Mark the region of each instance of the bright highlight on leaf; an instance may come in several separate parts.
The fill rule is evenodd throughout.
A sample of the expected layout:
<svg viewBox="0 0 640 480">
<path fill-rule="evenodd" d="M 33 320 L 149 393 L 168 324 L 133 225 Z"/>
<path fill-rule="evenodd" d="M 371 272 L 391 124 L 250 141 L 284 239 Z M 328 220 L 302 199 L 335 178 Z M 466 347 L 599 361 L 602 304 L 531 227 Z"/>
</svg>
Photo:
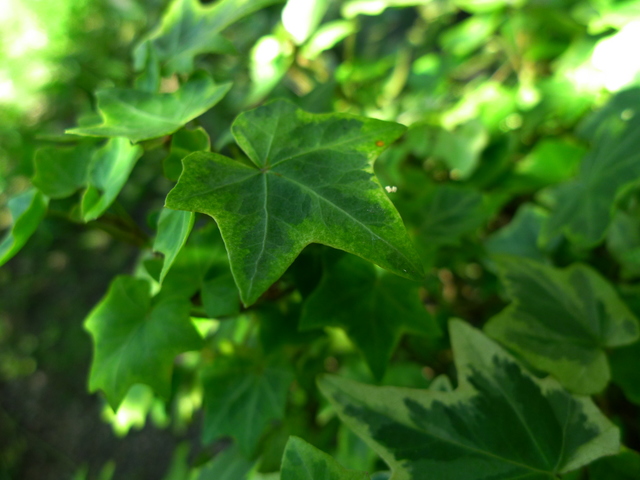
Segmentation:
<svg viewBox="0 0 640 480">
<path fill-rule="evenodd" d="M 221 100 L 231 87 L 230 83 L 216 85 L 210 77 L 204 73 L 198 73 L 193 76 L 174 93 L 151 93 L 146 91 L 127 89 L 116 89 L 100 90 L 96 92 L 98 109 L 102 117 L 102 124 L 74 128 L 65 132 L 70 134 L 104 137 L 125 137 L 133 142 L 137 142 L 169 134 L 181 128 L 185 124 L 207 111 Z"/>
<path fill-rule="evenodd" d="M 240 115 L 231 127 L 234 136 L 253 164 L 249 166 L 214 153 L 193 153 L 183 160 L 184 170 L 177 185 L 167 196 L 167 208 L 201 212 L 212 216 L 218 224 L 228 252 L 232 271 L 245 305 L 253 304 L 284 272 L 307 244 L 320 243 L 358 255 L 399 275 L 418 280 L 422 278 L 421 262 L 408 238 L 401 219 L 372 172 L 372 163 L 381 150 L 374 143 L 380 139 L 388 146 L 404 132 L 404 127 L 398 124 L 344 114 L 313 115 L 300 110 L 288 101 L 277 101 Z"/>
<path fill-rule="evenodd" d="M 352 255 L 332 256 L 326 262 L 325 271 L 318 287 L 305 302 L 300 322 L 300 329 L 319 328 L 325 326 L 339 326 L 344 328 L 351 339 L 362 351 L 373 374 L 378 380 L 382 379 L 393 352 L 402 334 L 406 332 L 430 336 L 440 336 L 440 328 L 422 304 L 419 294 L 419 284 L 410 281 L 389 273 L 381 271 L 372 264 Z"/>
<path fill-rule="evenodd" d="M 449 325 L 459 382 L 458 388 L 452 392 L 369 386 L 335 376 L 322 377 L 319 383 L 320 389 L 335 407 L 341 419 L 379 454 L 392 469 L 391 480 L 469 480 L 504 479 L 551 480 L 603 456 L 617 453 L 619 449 L 619 433 L 617 428 L 601 413 L 590 399 L 569 394 L 554 379 L 539 380 L 529 374 L 505 351 L 478 331 L 461 321 L 454 321 Z"/>
<path fill-rule="evenodd" d="M 200 337 L 189 319 L 190 302 L 178 297 L 165 297 L 156 303 L 152 301 L 149 283 L 145 280 L 120 275 L 112 283 L 106 295 L 85 320 L 85 327 L 92 337 L 95 347 L 89 382 L 89 391 L 103 390 L 112 409 L 116 410 L 132 384 L 141 383 L 150 386 L 157 395 L 168 398 L 170 392 L 173 361 L 177 354 L 187 351 L 199 349 L 202 345 Z"/>
<path fill-rule="evenodd" d="M 371 477 L 364 472 L 357 472 L 348 470 L 343 467 L 335 460 L 330 456 L 301 439 L 292 435 L 287 443 L 283 457 L 280 480 L 367 480 Z"/>
<path fill-rule="evenodd" d="M 571 391 L 584 394 L 594 394 L 604 389 L 611 377 L 605 349 L 631 344 L 639 338 L 638 320 L 620 299 L 611 285 L 592 269 L 584 265 L 575 264 L 565 270 L 559 270 L 524 258 L 506 257 L 501 260 L 501 276 L 512 304 L 486 324 L 485 331 L 491 336 L 515 351 L 535 367 L 552 374 Z"/>
</svg>

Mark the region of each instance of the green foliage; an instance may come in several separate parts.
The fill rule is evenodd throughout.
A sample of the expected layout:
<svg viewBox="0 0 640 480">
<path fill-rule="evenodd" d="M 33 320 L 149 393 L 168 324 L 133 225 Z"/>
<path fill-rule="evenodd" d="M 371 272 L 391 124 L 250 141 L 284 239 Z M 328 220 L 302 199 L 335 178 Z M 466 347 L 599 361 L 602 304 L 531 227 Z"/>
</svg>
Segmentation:
<svg viewBox="0 0 640 480">
<path fill-rule="evenodd" d="M 637 2 L 533 2 L 497 0 L 193 0 L 60 3 L 58 18 L 44 5 L 8 0 L 8 13 L 0 26 L 9 35 L 0 46 L 0 201 L 0 422 L 0 473 L 13 478 L 163 478 L 167 480 L 388 480 L 627 479 L 639 477 L 640 353 L 640 182 L 640 66 L 634 46 L 640 42 Z M 84 441 L 75 434 L 85 430 L 101 457 L 80 458 Z M 117 442 L 98 427 L 109 422 L 119 442 L 112 450 L 95 442 Z M 62 384 L 81 391 L 50 394 Z M 43 457 L 64 466 L 46 471 Z M 72 11 L 79 25 L 68 26 Z M 36 423 L 48 414 L 56 421 Z"/>
<path fill-rule="evenodd" d="M 319 380 L 320 389 L 332 402 L 341 418 L 392 466 L 392 480 L 415 479 L 447 479 L 522 478 L 551 479 L 588 463 L 602 456 L 617 453 L 619 432 L 602 414 L 590 400 L 568 394 L 558 383 L 551 379 L 540 381 L 529 374 L 504 350 L 461 321 L 453 321 L 449 327 L 460 386 L 453 392 L 445 392 L 368 386 L 338 377 L 324 377 Z"/>
<path fill-rule="evenodd" d="M 392 123 L 337 114 L 317 116 L 298 110 L 288 102 L 276 102 L 240 115 L 232 127 L 233 136 L 252 162 L 252 166 L 215 154 L 194 153 L 184 159 L 184 172 L 175 188 L 167 196 L 166 207 L 208 213 L 218 224 L 228 252 L 232 270 L 244 304 L 251 305 L 281 276 L 306 245 L 314 242 L 332 246 L 361 256 L 401 275 L 421 279 L 421 264 L 407 237 L 400 218 L 373 175 L 372 164 L 374 157 L 402 133 L 404 127 Z"/>
</svg>

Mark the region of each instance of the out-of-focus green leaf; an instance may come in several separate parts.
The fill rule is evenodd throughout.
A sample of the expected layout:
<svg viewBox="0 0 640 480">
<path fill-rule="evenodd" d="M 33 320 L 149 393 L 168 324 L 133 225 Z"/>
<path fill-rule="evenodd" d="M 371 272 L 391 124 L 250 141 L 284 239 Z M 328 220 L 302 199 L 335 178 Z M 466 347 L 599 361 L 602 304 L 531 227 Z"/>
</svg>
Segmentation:
<svg viewBox="0 0 640 480">
<path fill-rule="evenodd" d="M 487 145 L 489 137 L 483 125 L 475 120 L 460 126 L 453 131 L 442 130 L 438 136 L 433 154 L 444 161 L 451 170 L 452 177 L 456 179 L 466 179 L 474 172 L 478 165 L 482 151 Z"/>
<path fill-rule="evenodd" d="M 247 460 L 246 455 L 243 455 L 237 446 L 233 445 L 216 455 L 211 461 L 204 465 L 197 476 L 197 480 L 244 480 L 253 466 L 253 462 Z"/>
<path fill-rule="evenodd" d="M 251 91 L 245 101 L 245 105 L 253 105 L 264 99 L 278 84 L 286 74 L 294 59 L 292 46 L 289 40 L 281 35 L 265 35 L 258 40 L 251 51 L 250 60 L 250 76 L 252 83 Z"/>
<path fill-rule="evenodd" d="M 169 154 L 163 161 L 163 168 L 165 176 L 172 181 L 177 181 L 182 171 L 182 159 L 189 154 L 196 151 L 210 151 L 210 139 L 208 133 L 201 127 L 192 130 L 186 129 L 181 129 L 173 134 Z"/>
<path fill-rule="evenodd" d="M 228 40 L 224 39 L 220 34 L 225 28 L 244 17 L 270 5 L 282 2 L 284 0 L 220 0 L 211 5 L 202 5 L 199 0 L 174 0 L 167 9 L 159 26 L 146 37 L 134 51 L 134 58 L 136 69 L 141 70 L 146 60 L 147 52 L 146 41 L 151 43 L 162 66 L 163 74 L 167 76 L 173 73 L 192 73 L 195 56 L 205 53 L 233 53 L 233 47 Z"/>
<path fill-rule="evenodd" d="M 610 223 L 616 197 L 623 188 L 636 182 L 640 174 L 640 117 L 632 115 L 625 126 L 608 130 L 597 136 L 592 149 L 582 162 L 578 176 L 574 181 L 560 186 L 553 192 L 555 207 L 543 230 L 543 236 L 547 239 L 559 233 L 564 233 L 573 241 L 584 247 L 593 246 L 602 240 Z"/>
<path fill-rule="evenodd" d="M 620 211 L 617 211 L 613 218 L 610 227 L 607 232 L 606 243 L 607 249 L 620 265 L 621 269 L 621 276 L 624 278 L 632 278 L 640 276 L 640 220 L 635 215 Z"/>
<path fill-rule="evenodd" d="M 297 45 L 302 45 L 314 32 L 320 23 L 329 6 L 329 0 L 288 0 L 282 12 L 282 22 L 285 29 L 291 36 Z"/>
<path fill-rule="evenodd" d="M 300 329 L 320 328 L 326 326 L 339 326 L 344 328 L 349 336 L 362 352 L 373 374 L 378 380 L 382 379 L 393 352 L 402 334 L 408 332 L 430 336 L 440 336 L 439 327 L 420 300 L 418 284 L 383 271 L 372 264 L 352 255 L 342 255 L 337 258 L 328 258 L 322 279 L 318 287 L 305 301 L 300 323 Z"/>
<path fill-rule="evenodd" d="M 640 454 L 632 450 L 626 450 L 616 455 L 604 457 L 596 461 L 589 465 L 589 480 L 635 480 L 640 478 Z"/>
<path fill-rule="evenodd" d="M 537 143 L 535 147 L 515 168 L 515 172 L 532 179 L 537 183 L 536 187 L 539 187 L 568 180 L 575 174 L 581 160 L 587 152 L 585 148 L 566 141 L 555 139 L 545 139 Z"/>
<path fill-rule="evenodd" d="M 605 388 L 610 378 L 609 367 L 604 349 L 612 348 L 633 343 L 639 336 L 638 320 L 622 301 L 609 283 L 588 266 L 576 264 L 564 270 L 559 270 L 524 258 L 505 257 L 500 260 L 501 278 L 513 303 L 485 325 L 485 332 L 519 354 L 534 367 L 553 374 L 562 384 L 572 391 L 583 394 L 594 394 Z"/>
<path fill-rule="evenodd" d="M 549 262 L 548 258 L 538 244 L 538 239 L 543 223 L 547 217 L 546 211 L 532 204 L 523 204 L 518 210 L 510 223 L 487 237 L 484 243 L 485 247 L 489 253 L 496 255 L 502 254 L 528 258 L 542 262 Z"/>
<path fill-rule="evenodd" d="M 202 72 L 192 77 L 175 92 L 169 94 L 153 93 L 138 90 L 116 89 L 100 90 L 96 93 L 98 109 L 102 117 L 102 124 L 78 127 L 66 131 L 72 134 L 105 137 L 125 137 L 134 142 L 159 137 L 173 132 L 208 110 L 221 100 L 231 87 L 230 83 L 216 85 L 210 77 Z"/>
<path fill-rule="evenodd" d="M 201 294 L 203 306 L 207 315 L 213 318 L 223 316 L 234 315 L 240 313 L 240 299 L 237 287 L 230 271 L 227 266 L 224 271 L 210 279 L 205 280 L 202 286 Z"/>
<path fill-rule="evenodd" d="M 455 25 L 447 30 L 439 37 L 442 48 L 447 52 L 463 57 L 473 53 L 473 51 L 486 44 L 489 38 L 494 32 L 500 22 L 500 17 L 496 15 L 477 15 L 469 18 Z"/>
<path fill-rule="evenodd" d="M 281 473 L 281 480 L 367 480 L 371 477 L 364 472 L 359 472 L 348 470 L 343 467 L 329 455 L 311 445 L 298 437 L 290 436 L 283 455 Z"/>
<path fill-rule="evenodd" d="M 172 369 L 175 356 L 186 351 L 200 349 L 201 338 L 189 320 L 190 303 L 180 298 L 165 298 L 157 303 L 152 302 L 149 283 L 145 280 L 119 275 L 112 283 L 106 295 L 92 311 L 85 321 L 85 327 L 92 337 L 95 345 L 89 383 L 89 391 L 103 390 L 112 408 L 117 408 L 131 386 L 137 383 L 149 385 L 155 393 L 165 398 L 170 394 Z"/>
<path fill-rule="evenodd" d="M 421 244 L 429 245 L 454 245 L 459 244 L 460 239 L 463 235 L 473 232 L 486 222 L 491 212 L 482 194 L 472 189 L 448 185 L 437 185 L 430 188 L 420 202 L 416 202 L 416 207 L 419 218 L 416 214 L 416 222 L 419 226 L 417 233 Z"/>
<path fill-rule="evenodd" d="M 203 436 L 204 442 L 211 442 L 226 434 L 236 439 L 240 449 L 245 456 L 252 454 L 260 438 L 272 421 L 283 419 L 285 411 L 285 404 L 289 388 L 294 376 L 287 368 L 264 365 L 256 365 L 242 359 L 223 357 L 218 357 L 210 368 L 203 371 L 204 399 L 205 416 Z"/>
<path fill-rule="evenodd" d="M 335 376 L 321 377 L 319 388 L 335 407 L 341 419 L 373 448 L 391 468 L 393 480 L 477 480 L 491 478 L 525 478 L 533 480 L 549 480 L 619 450 L 619 431 L 597 408 L 589 398 L 570 395 L 552 379 L 539 380 L 529 374 L 505 351 L 478 331 L 461 321 L 450 323 L 450 332 L 459 381 L 459 387 L 452 392 L 369 386 Z"/>
<path fill-rule="evenodd" d="M 342 6 L 341 12 L 344 18 L 353 18 L 361 14 L 375 16 L 379 15 L 386 9 L 392 7 L 405 7 L 416 6 L 424 4 L 424 0 L 347 0 Z"/>
<path fill-rule="evenodd" d="M 342 40 L 357 31 L 357 27 L 354 21 L 344 20 L 339 20 L 323 24 L 301 49 L 301 55 L 310 59 L 314 59 L 324 51 L 330 49 Z"/>
<path fill-rule="evenodd" d="M 612 381 L 622 388 L 627 399 L 640 406 L 640 370 L 638 367 L 640 360 L 640 342 L 636 342 L 631 345 L 622 347 L 611 352 L 609 357 L 611 366 L 612 376 Z"/>
<path fill-rule="evenodd" d="M 185 244 L 194 224 L 195 216 L 194 212 L 177 211 L 164 208 L 161 213 L 158 220 L 157 234 L 153 246 L 153 250 L 164 254 L 164 260 L 159 279 L 161 284 L 179 252 Z"/>
<path fill-rule="evenodd" d="M 8 206 L 12 219 L 12 225 L 0 242 L 0 267 L 10 259 L 20 250 L 35 231 L 46 213 L 49 200 L 43 193 L 34 188 L 30 189 L 15 196 L 8 201 Z"/>
<path fill-rule="evenodd" d="M 133 146 L 126 138 L 118 137 L 109 140 L 104 146 L 93 153 L 88 173 L 87 186 L 81 201 L 81 211 L 82 219 L 86 222 L 96 219 L 104 213 L 114 201 L 126 182 L 133 168 L 144 151 L 140 146 Z"/>
<path fill-rule="evenodd" d="M 73 147 L 44 147 L 36 151 L 34 161 L 35 173 L 32 179 L 33 184 L 43 193 L 51 198 L 64 198 L 71 195 L 86 184 L 88 171 L 92 160 L 93 151 L 89 144 L 81 144 Z"/>
<path fill-rule="evenodd" d="M 372 162 L 382 150 L 402 134 L 404 127 L 397 124 L 343 114 L 314 115 L 299 110 L 290 102 L 278 101 L 241 114 L 232 126 L 233 136 L 254 164 L 250 166 L 213 153 L 194 153 L 184 159 L 184 171 L 177 185 L 168 195 L 166 205 L 170 208 L 208 213 L 218 224 L 228 252 L 232 271 L 245 305 L 250 305 L 279 278 L 309 242 L 321 243 L 356 254 L 402 276 L 422 279 L 421 263 L 408 238 L 401 219 L 373 174 Z"/>
<path fill-rule="evenodd" d="M 160 87 L 161 79 L 160 64 L 155 50 L 149 42 L 146 42 L 141 45 L 141 48 L 145 49 L 144 55 L 145 59 L 143 72 L 137 77 L 134 83 L 134 87 L 136 90 L 145 91 L 152 93 L 156 93 Z"/>
</svg>

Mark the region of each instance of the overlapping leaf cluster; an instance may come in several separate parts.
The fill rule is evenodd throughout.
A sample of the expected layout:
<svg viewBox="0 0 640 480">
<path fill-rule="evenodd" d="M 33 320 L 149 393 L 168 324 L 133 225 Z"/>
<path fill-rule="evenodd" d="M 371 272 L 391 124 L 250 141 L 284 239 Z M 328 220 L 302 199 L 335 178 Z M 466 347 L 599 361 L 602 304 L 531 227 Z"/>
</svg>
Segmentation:
<svg viewBox="0 0 640 480">
<path fill-rule="evenodd" d="M 135 76 L 130 85 L 96 91 L 96 114 L 67 130 L 70 145 L 43 146 L 35 154 L 31 187 L 8 201 L 13 223 L 0 246 L 0 263 L 6 262 L 23 247 L 47 212 L 103 229 L 141 249 L 133 269 L 117 277 L 83 324 L 95 344 L 88 389 L 102 392 L 115 416 L 141 388 L 150 388 L 176 431 L 201 417 L 202 443 L 222 452 L 197 462 L 177 451 L 171 470 L 200 479 L 364 480 L 485 479 L 634 478 L 640 474 L 634 425 L 618 426 L 639 411 L 640 330 L 637 280 L 640 273 L 639 146 L 640 93 L 603 84 L 579 88 L 570 81 L 589 71 L 590 51 L 607 48 L 598 35 L 634 25 L 623 8 L 606 2 L 580 12 L 563 5 L 500 1 L 288 0 L 223 0 L 205 5 L 196 0 L 173 0 L 156 28 L 141 38 L 133 50 Z M 590 113 L 596 100 L 607 99 L 607 104 Z M 135 176 L 138 162 L 151 174 Z"/>
</svg>

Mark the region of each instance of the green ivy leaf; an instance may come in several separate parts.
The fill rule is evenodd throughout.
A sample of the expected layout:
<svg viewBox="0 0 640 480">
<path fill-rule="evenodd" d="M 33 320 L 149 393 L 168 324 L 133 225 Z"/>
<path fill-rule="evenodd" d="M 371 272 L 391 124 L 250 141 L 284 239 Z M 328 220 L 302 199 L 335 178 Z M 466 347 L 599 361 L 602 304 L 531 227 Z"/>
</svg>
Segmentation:
<svg viewBox="0 0 640 480">
<path fill-rule="evenodd" d="M 632 450 L 628 450 L 622 452 L 617 455 L 605 457 L 594 462 L 589 467 L 589 480 L 637 480 L 640 476 L 640 454 Z"/>
<path fill-rule="evenodd" d="M 203 306 L 207 315 L 212 318 L 235 315 L 240 312 L 240 300 L 237 288 L 235 282 L 227 264 L 216 268 L 216 272 L 213 277 L 206 280 L 202 286 L 201 294 Z"/>
<path fill-rule="evenodd" d="M 321 377 L 319 388 L 335 407 L 341 419 L 373 448 L 392 469 L 392 480 L 444 480 L 527 479 L 534 480 L 557 479 L 558 475 L 579 468 L 602 456 L 616 453 L 619 449 L 619 431 L 597 408 L 590 399 L 569 394 L 552 378 L 540 380 L 525 372 L 515 359 L 487 337 L 464 322 L 455 320 L 449 326 L 460 387 L 452 392 L 371 386 L 334 376 Z"/>
<path fill-rule="evenodd" d="M 159 278 L 160 284 L 162 282 L 183 246 L 184 246 L 193 227 L 195 219 L 195 214 L 191 212 L 177 211 L 164 208 L 161 213 L 158 220 L 157 235 L 154 241 L 153 250 L 164 254 L 164 260 L 162 269 Z"/>
<path fill-rule="evenodd" d="M 590 247 L 600 242 L 603 238 L 609 225 L 616 197 L 623 188 L 637 181 L 640 174 L 640 122 L 636 116 L 621 133 L 611 132 L 600 135 L 596 140 L 592 149 L 582 162 L 579 174 L 574 181 L 560 186 L 553 192 L 555 207 L 543 230 L 543 238 L 548 239 L 560 233 L 565 233 L 569 239 L 582 246 Z"/>
<path fill-rule="evenodd" d="M 574 265 L 562 271 L 522 258 L 506 257 L 500 260 L 502 280 L 513 303 L 485 325 L 485 332 L 519 354 L 535 367 L 552 374 L 571 391 L 584 394 L 592 394 L 603 390 L 611 378 L 605 350 L 634 342 L 639 336 L 638 320 L 620 299 L 611 285 L 592 269 L 584 265 Z"/>
<path fill-rule="evenodd" d="M 202 127 L 191 130 L 187 129 L 181 129 L 173 134 L 169 154 L 163 161 L 163 170 L 166 177 L 173 181 L 177 181 L 182 171 L 182 159 L 190 153 L 197 151 L 210 151 L 210 137 Z"/>
<path fill-rule="evenodd" d="M 250 305 L 280 277 L 307 244 L 316 242 L 354 253 L 402 276 L 422 280 L 421 263 L 408 238 L 401 219 L 373 174 L 372 165 L 374 158 L 390 143 L 402 134 L 404 127 L 398 124 L 344 114 L 315 115 L 299 110 L 290 102 L 278 101 L 239 115 L 232 127 L 233 136 L 254 164 L 250 166 L 213 153 L 193 153 L 183 160 L 184 170 L 177 185 L 167 196 L 166 207 L 201 212 L 212 216 L 218 224 L 228 252 L 232 271 L 245 305 Z"/>
<path fill-rule="evenodd" d="M 92 311 L 85 321 L 85 327 L 93 338 L 95 347 L 89 382 L 89 391 L 103 390 L 110 405 L 116 409 L 132 385 L 142 383 L 151 386 L 155 393 L 165 398 L 170 395 L 172 367 L 175 356 L 180 353 L 201 348 L 201 338 L 189 320 L 190 303 L 184 299 L 167 297 L 154 304 L 151 299 L 149 283 L 145 280 L 119 275 L 112 283 L 106 295 Z"/>
<path fill-rule="evenodd" d="M 190 121 L 207 111 L 221 100 L 231 87 L 230 83 L 216 85 L 210 77 L 202 72 L 193 76 L 175 92 L 167 94 L 128 89 L 116 89 L 100 90 L 96 92 L 98 108 L 102 117 L 102 123 L 67 130 L 66 133 L 81 135 L 105 137 L 125 137 L 134 142 L 158 137 L 172 133 Z"/>
<path fill-rule="evenodd" d="M 81 201 L 82 218 L 86 222 L 93 220 L 101 216 L 113 202 L 122 189 L 138 159 L 142 156 L 143 150 L 140 146 L 133 146 L 126 138 L 118 137 L 109 140 L 105 145 L 93 154 L 88 174 L 88 184 Z"/>
<path fill-rule="evenodd" d="M 281 473 L 281 480 L 367 480 L 371 477 L 364 472 L 359 472 L 348 470 L 343 467 L 329 455 L 311 445 L 298 437 L 290 436 L 283 455 Z"/>
<path fill-rule="evenodd" d="M 528 258 L 542 262 L 550 262 L 547 256 L 539 245 L 538 240 L 542 226 L 547 216 L 546 212 L 542 209 L 532 204 L 527 203 L 520 206 L 510 223 L 487 237 L 484 243 L 486 249 L 490 254 L 497 255 L 510 255 Z"/>
<path fill-rule="evenodd" d="M 43 193 L 51 198 L 64 198 L 70 196 L 86 184 L 88 171 L 91 163 L 92 153 L 92 146 L 88 144 L 82 144 L 72 147 L 44 147 L 37 150 L 34 159 L 34 165 L 35 173 L 32 179 L 33 184 Z"/>
<path fill-rule="evenodd" d="M 327 263 L 320 284 L 304 303 L 300 326 L 303 330 L 328 326 L 342 326 L 357 347 L 362 351 L 369 367 L 376 379 L 381 380 L 394 350 L 403 332 L 409 332 L 431 336 L 440 336 L 440 331 L 438 325 L 427 311 L 420 299 L 418 284 L 383 271 L 372 264 L 354 256 L 341 254 L 337 259 L 335 254 Z"/>
<path fill-rule="evenodd" d="M 49 200 L 43 193 L 34 188 L 30 189 L 10 199 L 7 204 L 13 222 L 9 230 L 0 242 L 0 266 L 4 264 L 16 254 L 24 245 L 37 228 L 46 213 Z"/>
<path fill-rule="evenodd" d="M 640 370 L 638 366 L 640 363 L 640 342 L 636 342 L 631 345 L 620 348 L 610 353 L 610 361 L 612 373 L 612 379 L 614 383 L 621 387 L 627 399 L 637 405 L 640 405 Z"/>
<path fill-rule="evenodd" d="M 203 372 L 204 398 L 205 416 L 203 438 L 205 442 L 211 442 L 227 434 L 236 439 L 241 451 L 246 455 L 251 455 L 270 422 L 284 418 L 287 393 L 294 376 L 288 369 L 274 366 L 259 366 L 242 359 L 219 356 L 211 367 Z"/>
<path fill-rule="evenodd" d="M 204 465 L 197 476 L 197 480 L 244 480 L 253 466 L 254 462 L 247 460 L 235 444 L 216 455 L 211 461 Z"/>
<path fill-rule="evenodd" d="M 281 2 L 283 0 L 221 0 L 212 5 L 202 5 L 199 0 L 174 0 L 169 6 L 160 24 L 134 51 L 134 60 L 136 69 L 141 71 L 146 61 L 148 53 L 146 44 L 150 42 L 162 66 L 165 77 L 175 73 L 192 73 L 195 56 L 205 53 L 233 53 L 234 46 L 220 35 L 225 28 L 246 16 L 270 5 Z"/>
</svg>

